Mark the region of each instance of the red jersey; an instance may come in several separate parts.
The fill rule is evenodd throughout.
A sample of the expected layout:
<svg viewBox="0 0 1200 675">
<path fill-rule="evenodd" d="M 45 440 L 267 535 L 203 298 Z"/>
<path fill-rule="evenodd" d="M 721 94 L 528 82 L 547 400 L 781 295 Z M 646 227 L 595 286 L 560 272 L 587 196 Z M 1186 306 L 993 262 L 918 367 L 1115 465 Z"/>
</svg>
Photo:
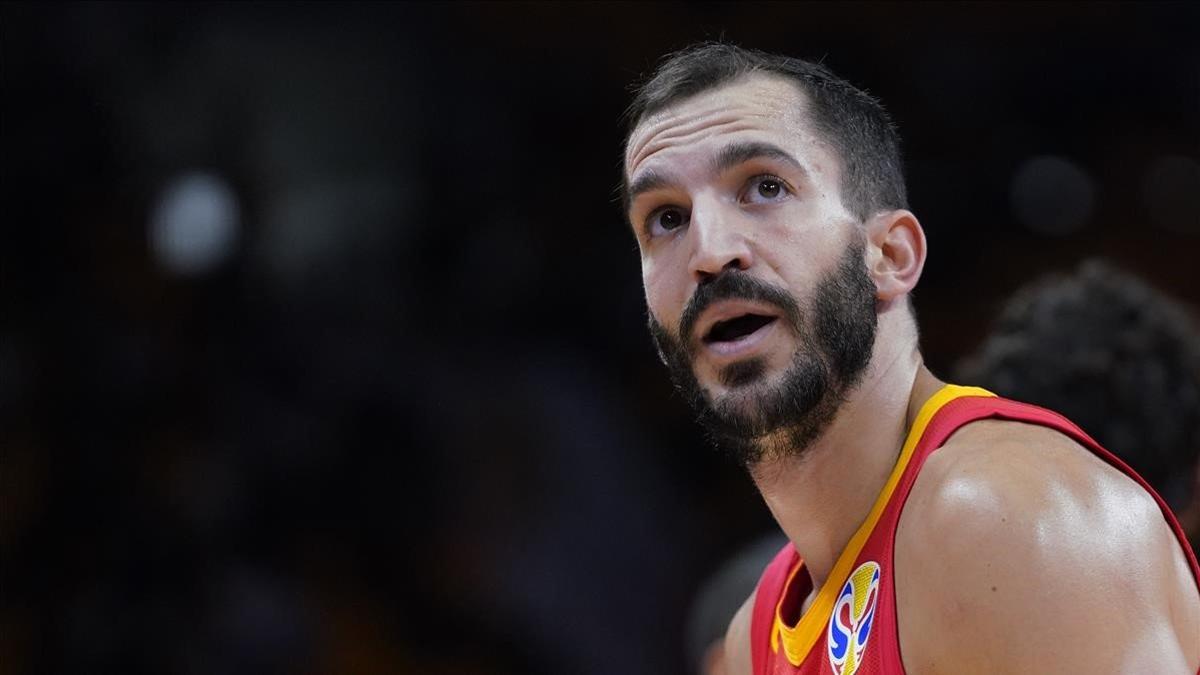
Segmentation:
<svg viewBox="0 0 1200 675">
<path fill-rule="evenodd" d="M 895 535 L 905 501 L 926 459 L 958 429 L 971 422 L 987 418 L 1018 421 L 1047 427 L 1065 434 L 1140 484 L 1154 497 L 1185 552 L 1195 579 L 1200 583 L 1200 568 L 1178 523 L 1165 503 L 1142 478 L 1065 418 L 1048 410 L 999 398 L 984 389 L 946 385 L 925 403 L 913 424 L 896 465 L 866 519 L 836 561 L 826 584 L 819 590 L 809 608 L 801 615 L 801 606 L 812 591 L 812 582 L 798 554 L 789 542 L 765 569 L 756 592 L 751 625 L 752 675 L 890 675 L 904 673 L 896 617 L 893 559 Z"/>
</svg>

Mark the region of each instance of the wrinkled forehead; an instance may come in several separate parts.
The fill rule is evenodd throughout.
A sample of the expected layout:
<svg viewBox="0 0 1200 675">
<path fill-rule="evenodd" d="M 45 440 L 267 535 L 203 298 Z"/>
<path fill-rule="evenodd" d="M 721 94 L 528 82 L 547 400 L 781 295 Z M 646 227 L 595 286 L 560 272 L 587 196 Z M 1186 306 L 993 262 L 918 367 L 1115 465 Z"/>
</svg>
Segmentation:
<svg viewBox="0 0 1200 675">
<path fill-rule="evenodd" d="M 741 132 L 757 132 L 797 141 L 819 143 L 808 122 L 808 98 L 796 83 L 782 76 L 762 73 L 752 73 L 721 86 L 695 95 L 647 116 L 633 130 L 626 145 L 624 166 L 627 182 L 643 167 L 664 153 L 676 148 L 694 146 L 716 137 Z"/>
</svg>

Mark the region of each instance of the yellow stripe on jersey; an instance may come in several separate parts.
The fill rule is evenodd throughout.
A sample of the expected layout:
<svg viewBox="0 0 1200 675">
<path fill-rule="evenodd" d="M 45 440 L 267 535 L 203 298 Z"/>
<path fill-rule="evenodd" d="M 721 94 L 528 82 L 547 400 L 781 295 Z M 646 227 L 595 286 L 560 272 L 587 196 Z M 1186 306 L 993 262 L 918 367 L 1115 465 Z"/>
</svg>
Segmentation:
<svg viewBox="0 0 1200 675">
<path fill-rule="evenodd" d="M 995 397 L 993 393 L 979 387 L 967 387 L 947 384 L 936 392 L 921 408 L 909 432 L 896 464 L 866 519 L 852 537 L 838 558 L 826 582 L 818 592 L 813 602 L 794 627 L 788 627 L 780 617 L 780 606 L 786 593 L 782 594 L 776 608 L 771 636 L 771 647 L 777 653 L 781 645 L 789 664 L 799 667 L 823 632 L 832 612 L 838 594 L 845 583 L 859 554 L 869 538 L 886 507 L 929 423 L 938 410 L 951 401 L 961 397 Z M 799 565 L 790 572 L 784 591 L 791 587 L 792 580 L 799 569 Z"/>
</svg>

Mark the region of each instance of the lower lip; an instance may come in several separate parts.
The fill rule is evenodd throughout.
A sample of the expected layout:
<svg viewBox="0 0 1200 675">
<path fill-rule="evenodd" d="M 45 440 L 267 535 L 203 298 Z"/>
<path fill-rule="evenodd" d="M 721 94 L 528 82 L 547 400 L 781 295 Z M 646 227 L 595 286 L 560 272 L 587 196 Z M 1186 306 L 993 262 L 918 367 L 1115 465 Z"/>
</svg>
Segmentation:
<svg viewBox="0 0 1200 675">
<path fill-rule="evenodd" d="M 753 332 L 730 341 L 724 341 L 705 343 L 705 349 L 722 360 L 732 360 L 750 355 L 754 350 L 760 346 L 774 330 L 779 320 L 775 319 L 759 328 Z"/>
</svg>

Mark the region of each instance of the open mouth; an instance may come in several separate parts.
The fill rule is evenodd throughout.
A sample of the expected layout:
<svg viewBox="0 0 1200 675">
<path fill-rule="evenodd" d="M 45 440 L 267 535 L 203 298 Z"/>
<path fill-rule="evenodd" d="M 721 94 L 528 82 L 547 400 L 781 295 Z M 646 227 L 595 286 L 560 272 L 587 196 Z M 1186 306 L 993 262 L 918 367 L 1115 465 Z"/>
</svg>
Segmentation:
<svg viewBox="0 0 1200 675">
<path fill-rule="evenodd" d="M 705 344 L 710 344 L 722 342 L 733 342 L 750 335 L 777 320 L 777 317 L 749 313 L 716 323 L 702 339 Z"/>
</svg>

